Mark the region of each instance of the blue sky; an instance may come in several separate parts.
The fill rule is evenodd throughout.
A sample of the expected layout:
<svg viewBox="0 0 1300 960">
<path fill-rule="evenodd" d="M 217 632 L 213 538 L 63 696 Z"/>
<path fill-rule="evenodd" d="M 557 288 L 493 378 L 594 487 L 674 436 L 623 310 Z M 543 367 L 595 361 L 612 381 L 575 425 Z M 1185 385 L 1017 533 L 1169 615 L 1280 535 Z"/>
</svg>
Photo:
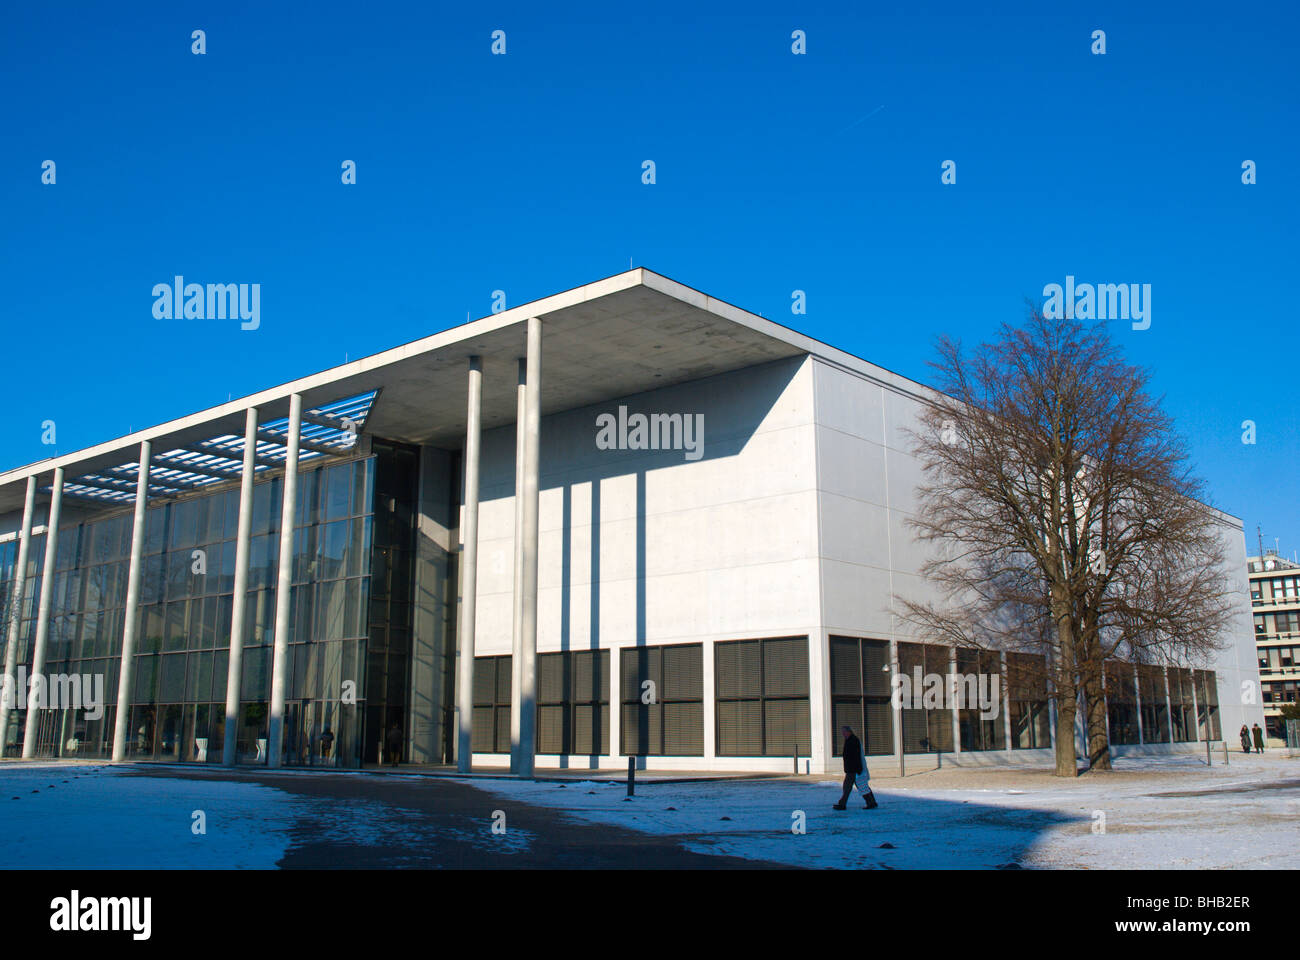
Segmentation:
<svg viewBox="0 0 1300 960">
<path fill-rule="evenodd" d="M 0 198 L 6 403 L 0 469 L 46 457 L 40 423 L 54 419 L 64 453 L 488 314 L 497 288 L 512 306 L 640 264 L 924 382 L 936 334 L 985 339 L 1053 281 L 1151 283 L 1152 327 L 1115 326 L 1130 359 L 1149 366 L 1219 505 L 1290 552 L 1300 547 L 1300 437 L 1295 404 L 1295 258 L 1297 243 L 1295 5 L 1078 3 L 740 4 L 278 4 L 172 2 L 11 6 L 0 42 Z M 229 321 L 155 320 L 151 288 L 179 273 L 197 282 L 260 282 L 262 328 L 248 333 Z M 792 290 L 807 291 L 807 316 L 790 315 Z M 792 30 L 807 31 L 807 55 L 791 54 Z M 957 162 L 957 184 L 940 184 L 941 162 Z M 506 31 L 506 56 L 490 54 L 494 29 Z M 340 183 L 342 161 L 357 162 L 357 184 Z M 57 162 L 57 184 L 41 184 L 42 161 Z M 1256 162 L 1258 184 L 1241 184 L 1242 161 Z M 207 53 L 191 54 L 192 30 L 206 31 Z M 1106 31 L 1106 55 L 1091 54 L 1093 29 Z M 1240 442 L 1245 419 L 1256 421 L 1257 443 Z M 657 183 L 640 182 L 645 159 L 656 162 Z"/>
</svg>

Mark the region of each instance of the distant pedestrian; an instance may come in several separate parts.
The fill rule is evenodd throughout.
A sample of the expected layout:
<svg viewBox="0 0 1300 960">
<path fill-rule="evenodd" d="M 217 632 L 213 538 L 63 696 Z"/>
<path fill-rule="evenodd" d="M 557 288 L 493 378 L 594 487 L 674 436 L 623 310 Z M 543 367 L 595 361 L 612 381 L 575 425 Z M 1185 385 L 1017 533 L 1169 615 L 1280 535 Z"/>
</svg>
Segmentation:
<svg viewBox="0 0 1300 960">
<path fill-rule="evenodd" d="M 328 761 L 330 757 L 332 745 L 334 740 L 334 735 L 331 731 L 329 725 L 326 725 L 323 732 L 320 737 L 320 744 L 321 758 Z"/>
<path fill-rule="evenodd" d="M 1251 742 L 1250 737 L 1250 732 L 1246 724 L 1243 723 L 1240 730 L 1239 735 L 1243 750 L 1246 754 L 1250 753 Z"/>
<path fill-rule="evenodd" d="M 393 765 L 398 765 L 400 759 L 402 744 L 402 733 L 399 725 L 394 723 L 387 732 L 387 744 L 390 761 Z"/>
<path fill-rule="evenodd" d="M 1258 723 L 1255 723 L 1252 728 L 1253 740 L 1256 751 L 1262 753 L 1265 749 L 1265 743 L 1262 730 Z"/>
<path fill-rule="evenodd" d="M 860 741 L 847 725 L 840 729 L 845 739 L 843 753 L 843 766 L 845 773 L 842 796 L 837 804 L 833 805 L 833 809 L 842 811 L 846 809 L 847 801 L 855 785 L 865 802 L 864 809 L 875 809 L 878 804 L 869 786 L 868 772 Z"/>
</svg>

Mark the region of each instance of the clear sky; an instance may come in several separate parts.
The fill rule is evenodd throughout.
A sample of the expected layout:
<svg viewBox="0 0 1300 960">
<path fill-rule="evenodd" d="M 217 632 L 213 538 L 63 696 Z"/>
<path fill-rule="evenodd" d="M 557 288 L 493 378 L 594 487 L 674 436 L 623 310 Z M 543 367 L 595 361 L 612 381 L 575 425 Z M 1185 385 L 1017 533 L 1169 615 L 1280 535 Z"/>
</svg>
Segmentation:
<svg viewBox="0 0 1300 960">
<path fill-rule="evenodd" d="M 979 341 L 1054 282 L 1151 284 L 1151 327 L 1113 323 L 1128 357 L 1150 367 L 1221 509 L 1243 518 L 1253 553 L 1256 524 L 1289 555 L 1300 546 L 1300 384 L 1296 383 L 1297 117 L 1296 3 L 784 3 L 521 4 L 173 2 L 10 4 L 0 36 L 0 263 L 5 402 L 0 469 L 83 447 L 489 314 L 497 288 L 510 306 L 642 265 L 924 382 L 938 333 Z M 261 328 L 243 332 L 236 321 L 154 319 L 152 287 L 179 274 L 199 283 L 261 283 Z M 791 315 L 793 290 L 807 291 L 807 315 Z M 55 421 L 57 447 L 41 444 L 45 420 Z M 506 54 L 492 55 L 492 31 L 505 30 Z M 956 162 L 956 184 L 940 183 L 943 161 Z M 793 30 L 806 31 L 806 55 L 792 53 Z M 341 183 L 343 161 L 356 162 L 356 185 Z M 192 54 L 193 30 L 206 31 L 206 53 Z M 1093 54 L 1093 30 L 1105 30 L 1106 53 Z M 1257 184 L 1241 183 L 1245 160 L 1255 162 Z M 656 183 L 642 184 L 643 161 L 655 161 Z M 45 160 L 56 162 L 54 185 L 41 183 Z M 1256 443 L 1242 443 L 1244 420 L 1255 421 Z"/>
</svg>

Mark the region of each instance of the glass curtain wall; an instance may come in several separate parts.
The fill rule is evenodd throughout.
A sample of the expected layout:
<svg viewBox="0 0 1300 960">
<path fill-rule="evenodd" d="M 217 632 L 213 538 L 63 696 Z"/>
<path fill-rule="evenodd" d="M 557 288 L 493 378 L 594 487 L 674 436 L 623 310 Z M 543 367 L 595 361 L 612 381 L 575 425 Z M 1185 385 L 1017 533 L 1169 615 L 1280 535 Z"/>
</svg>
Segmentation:
<svg viewBox="0 0 1300 960">
<path fill-rule="evenodd" d="M 222 490 L 158 504 L 147 509 L 142 562 L 138 644 L 132 685 L 127 752 L 134 759 L 222 762 L 239 497 L 237 485 Z M 377 458 L 369 457 L 311 467 L 300 472 L 295 526 L 284 742 L 284 763 L 355 767 L 360 762 L 367 689 L 366 676 Z M 39 756 L 104 757 L 111 755 L 133 514 L 125 509 L 113 516 L 64 526 L 57 551 L 46 672 L 63 685 L 65 708 L 44 711 L 38 729 Z M 282 483 L 279 477 L 255 483 L 236 761 L 258 763 L 266 759 Z M 32 537 L 17 663 L 29 669 L 45 537 Z M 0 544 L 0 588 L 8 608 L 17 544 Z M 20 753 L 24 716 L 12 712 L 7 755 Z M 79 703 L 65 703 L 69 690 L 81 694 Z"/>
</svg>

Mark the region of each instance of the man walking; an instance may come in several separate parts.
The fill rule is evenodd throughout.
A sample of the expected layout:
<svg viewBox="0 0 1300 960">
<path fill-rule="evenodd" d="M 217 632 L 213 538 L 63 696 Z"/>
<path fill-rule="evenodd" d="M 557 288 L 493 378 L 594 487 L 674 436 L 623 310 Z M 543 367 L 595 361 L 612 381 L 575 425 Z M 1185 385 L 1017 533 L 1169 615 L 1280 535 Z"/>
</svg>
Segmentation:
<svg viewBox="0 0 1300 960">
<path fill-rule="evenodd" d="M 1256 752 L 1260 753 L 1264 752 L 1265 747 L 1265 743 L 1262 730 L 1258 723 L 1254 723 L 1252 727 L 1253 740 Z"/>
<path fill-rule="evenodd" d="M 860 741 L 847 724 L 840 729 L 845 739 L 843 753 L 843 766 L 845 773 L 842 796 L 837 804 L 833 805 L 833 809 L 841 811 L 845 810 L 848 797 L 856 783 L 865 803 L 864 809 L 875 809 L 878 804 L 869 786 L 867 769 Z"/>
</svg>

